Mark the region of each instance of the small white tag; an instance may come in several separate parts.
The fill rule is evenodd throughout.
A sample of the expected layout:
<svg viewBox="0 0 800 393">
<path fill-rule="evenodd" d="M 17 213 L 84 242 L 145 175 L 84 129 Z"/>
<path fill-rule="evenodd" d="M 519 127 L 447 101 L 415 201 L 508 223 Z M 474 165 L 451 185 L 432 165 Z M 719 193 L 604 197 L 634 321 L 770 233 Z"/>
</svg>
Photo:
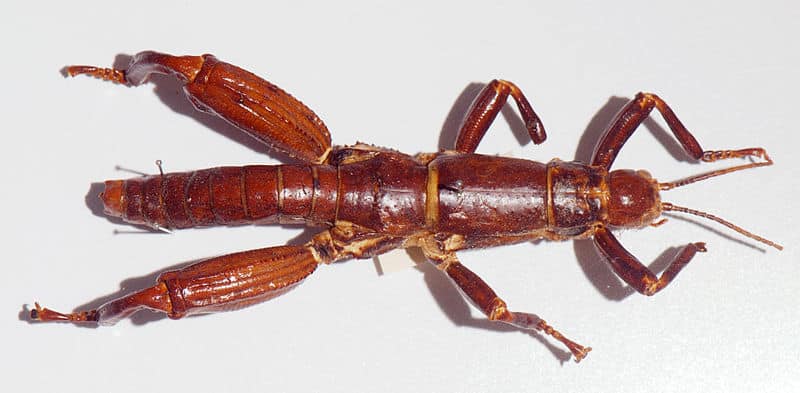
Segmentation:
<svg viewBox="0 0 800 393">
<path fill-rule="evenodd" d="M 373 258 L 378 275 L 382 275 L 404 270 L 415 266 L 417 262 L 412 257 L 406 249 L 396 249 L 380 255 Z M 412 249 L 412 253 L 417 254 L 413 251 L 417 251 Z"/>
</svg>

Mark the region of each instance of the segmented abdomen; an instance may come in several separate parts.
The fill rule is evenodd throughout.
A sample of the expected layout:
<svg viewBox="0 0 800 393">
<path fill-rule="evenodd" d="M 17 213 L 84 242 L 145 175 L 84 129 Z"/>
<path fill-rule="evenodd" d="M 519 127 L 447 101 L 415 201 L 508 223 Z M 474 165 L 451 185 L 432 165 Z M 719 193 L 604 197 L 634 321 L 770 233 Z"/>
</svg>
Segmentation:
<svg viewBox="0 0 800 393">
<path fill-rule="evenodd" d="M 337 169 L 330 166 L 254 165 L 241 167 L 221 167 L 190 172 L 163 174 L 125 180 L 106 181 L 102 196 L 106 214 L 122 218 L 126 222 L 158 228 L 183 228 L 214 225 L 233 225 L 249 223 L 291 222 L 298 220 L 317 222 L 330 222 L 334 221 L 337 189 Z"/>
</svg>

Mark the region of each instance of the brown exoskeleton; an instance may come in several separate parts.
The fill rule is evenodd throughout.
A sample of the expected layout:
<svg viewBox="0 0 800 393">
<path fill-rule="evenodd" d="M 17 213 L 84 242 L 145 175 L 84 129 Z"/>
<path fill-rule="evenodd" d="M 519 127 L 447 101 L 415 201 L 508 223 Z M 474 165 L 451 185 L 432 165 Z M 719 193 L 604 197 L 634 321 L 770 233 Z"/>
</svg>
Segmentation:
<svg viewBox="0 0 800 393">
<path fill-rule="evenodd" d="M 31 313 L 32 320 L 111 324 L 143 308 L 161 311 L 176 319 L 187 315 L 236 309 L 273 298 L 293 288 L 323 264 L 354 258 L 368 258 L 399 247 L 420 247 L 428 259 L 444 272 L 489 319 L 521 328 L 541 331 L 566 345 L 579 362 L 591 350 L 568 339 L 535 314 L 512 311 L 483 280 L 460 263 L 455 252 L 466 248 L 487 247 L 538 239 L 555 240 L 591 238 L 616 274 L 639 292 L 650 296 L 667 286 L 698 252 L 706 252 L 705 243 L 685 244 L 659 278 L 626 250 L 611 233 L 612 229 L 658 225 L 662 211 L 690 213 L 714 220 L 748 237 L 781 250 L 781 246 L 709 214 L 662 202 L 659 192 L 727 173 L 773 164 L 763 148 L 704 151 L 663 100 L 654 94 L 640 93 L 622 109 L 595 148 L 591 164 L 554 160 L 547 163 L 474 154 L 476 147 L 510 95 L 516 103 L 533 142 L 540 145 L 547 138 L 542 123 L 521 91 L 512 82 L 492 80 L 476 98 L 462 125 L 454 150 L 413 156 L 366 145 L 332 147 L 327 127 L 310 109 L 278 87 L 242 69 L 220 61 L 210 55 L 180 57 L 145 51 L 135 56 L 126 70 L 79 66 L 68 67 L 69 75 L 86 74 L 123 84 L 140 85 L 152 73 L 172 74 L 185 83 L 184 92 L 198 110 L 215 114 L 253 136 L 301 162 L 289 165 L 226 167 L 107 181 L 102 197 L 106 213 L 132 223 L 161 229 L 271 222 L 302 222 L 328 227 L 304 245 L 269 247 L 212 258 L 159 276 L 156 285 L 106 303 L 95 310 L 62 314 L 37 305 Z M 658 110 L 681 145 L 692 158 L 707 162 L 748 156 L 759 160 L 671 182 L 659 183 L 645 171 L 609 170 L 619 151 L 653 108 Z"/>
</svg>

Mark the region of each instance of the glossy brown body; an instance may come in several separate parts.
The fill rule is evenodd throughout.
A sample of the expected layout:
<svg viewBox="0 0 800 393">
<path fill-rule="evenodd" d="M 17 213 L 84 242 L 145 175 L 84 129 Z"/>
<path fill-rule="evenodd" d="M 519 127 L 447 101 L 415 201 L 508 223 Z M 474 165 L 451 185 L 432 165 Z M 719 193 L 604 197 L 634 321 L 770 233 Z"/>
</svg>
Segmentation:
<svg viewBox="0 0 800 393">
<path fill-rule="evenodd" d="M 338 182 L 336 167 L 324 165 L 252 165 L 241 167 L 221 167 L 182 173 L 172 173 L 122 180 L 107 181 L 102 196 L 107 214 L 120 217 L 128 222 L 158 228 L 185 228 L 218 225 L 236 225 L 250 223 L 269 223 L 306 221 L 313 222 L 332 222 L 336 210 Z"/>
<path fill-rule="evenodd" d="M 438 174 L 438 185 L 439 211 L 433 231 L 465 234 L 470 237 L 500 237 L 529 234 L 533 238 L 562 239 L 580 236 L 590 232 L 595 224 L 604 220 L 604 202 L 607 198 L 606 180 L 607 172 L 601 168 L 593 168 L 582 163 L 554 161 L 545 164 L 533 161 L 472 154 L 443 156 L 433 161 L 431 165 Z"/>
<path fill-rule="evenodd" d="M 108 181 L 103 197 L 108 214 L 121 217 L 127 222 L 161 228 L 185 228 L 199 226 L 305 222 L 310 224 L 329 225 L 344 221 L 387 235 L 408 236 L 422 232 L 464 235 L 466 246 L 495 242 L 502 244 L 509 237 L 517 240 L 543 238 L 554 240 L 589 236 L 596 225 L 605 221 L 608 196 L 608 174 L 604 169 L 575 162 L 552 161 L 546 164 L 533 161 L 475 154 L 446 153 L 425 156 L 426 161 L 397 152 L 364 146 L 333 149 L 331 164 L 224 167 L 181 173 L 174 173 L 123 180 Z M 428 182 L 433 182 L 433 192 L 429 191 Z"/>
<path fill-rule="evenodd" d="M 601 138 L 589 164 L 555 160 L 545 163 L 473 153 L 507 99 L 514 99 L 533 143 L 542 143 L 547 138 L 542 123 L 519 88 L 509 81 L 493 80 L 480 92 L 465 118 L 453 150 L 414 156 L 363 144 L 333 148 L 327 127 L 308 107 L 278 87 L 245 70 L 210 56 L 175 56 L 148 51 L 134 56 L 127 70 L 80 66 L 67 67 L 69 75 L 86 74 L 120 83 L 139 85 L 152 73 L 172 74 L 184 83 L 185 95 L 198 109 L 219 116 L 250 135 L 297 160 L 298 164 L 225 167 L 108 181 L 102 196 L 106 213 L 132 223 L 160 229 L 255 223 L 304 223 L 325 228 L 305 244 L 270 247 L 220 256 L 162 274 L 154 286 L 108 302 L 97 309 L 63 314 L 37 306 L 30 314 L 33 320 L 112 323 L 144 307 L 160 311 L 175 319 L 192 314 L 236 309 L 278 296 L 296 286 L 323 264 L 355 258 L 367 258 L 399 247 L 417 247 L 490 319 L 523 329 L 540 331 L 563 343 L 579 361 L 591 350 L 568 339 L 535 314 L 512 311 L 487 283 L 459 262 L 455 251 L 473 247 L 487 247 L 535 239 L 560 240 L 591 237 L 613 271 L 639 292 L 649 296 L 666 287 L 697 253 L 705 251 L 704 242 L 685 244 L 659 278 L 626 250 L 609 230 L 657 225 L 662 210 L 687 212 L 715 220 L 747 236 L 772 246 L 781 247 L 709 214 L 662 202 L 658 192 L 734 171 L 773 164 L 762 148 L 704 151 L 663 100 L 651 93 L 640 93 L 623 108 Z M 658 183 L 645 171 L 609 170 L 620 149 L 651 111 L 657 108 L 688 155 L 695 160 L 710 161 L 753 156 L 765 160 L 719 170 L 669 183 Z"/>
</svg>

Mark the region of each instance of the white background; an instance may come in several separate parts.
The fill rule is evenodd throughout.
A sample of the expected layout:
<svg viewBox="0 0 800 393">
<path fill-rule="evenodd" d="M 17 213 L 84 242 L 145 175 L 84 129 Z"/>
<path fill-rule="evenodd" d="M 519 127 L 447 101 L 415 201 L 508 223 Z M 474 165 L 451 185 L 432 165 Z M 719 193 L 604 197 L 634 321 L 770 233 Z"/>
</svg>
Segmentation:
<svg viewBox="0 0 800 393">
<path fill-rule="evenodd" d="M 541 6 L 508 1 L 480 2 L 263 2 L 256 6 L 227 1 L 18 3 L 4 6 L 0 17 L 2 142 L 3 280 L 0 299 L 1 391 L 59 391 L 358 392 L 603 391 L 608 392 L 799 391 L 796 363 L 800 352 L 797 174 L 800 7 L 794 2 L 691 2 L 542 2 Z M 153 173 L 160 158 L 168 171 L 253 163 L 276 163 L 259 145 L 216 120 L 193 113 L 172 81 L 130 89 L 86 78 L 64 79 L 58 70 L 69 63 L 112 65 L 116 57 L 150 49 L 179 54 L 210 53 L 262 75 L 299 97 L 325 120 L 337 145 L 364 141 L 413 153 L 449 147 L 456 124 L 480 84 L 498 76 L 516 82 L 529 97 L 549 132 L 548 142 L 536 147 L 521 137 L 514 109 L 504 111 L 478 151 L 541 160 L 587 158 L 601 130 L 625 99 L 642 90 L 660 93 L 706 149 L 765 146 L 776 165 L 730 175 L 664 194 L 664 200 L 712 212 L 787 246 L 783 252 L 765 248 L 712 223 L 673 218 L 660 228 L 621 233 L 621 242 L 648 264 L 670 247 L 705 240 L 710 252 L 699 255 L 671 286 L 651 299 L 633 293 L 615 280 L 587 242 L 539 243 L 461 253 L 462 261 L 484 277 L 514 309 L 537 313 L 577 341 L 595 348 L 584 362 L 575 365 L 556 342 L 487 323 L 436 270 L 425 265 L 379 276 L 371 261 L 356 261 L 321 268 L 294 292 L 272 302 L 238 312 L 173 321 L 144 313 L 110 328 L 79 328 L 63 324 L 29 324 L 26 315 L 34 300 L 64 312 L 151 285 L 156 274 L 166 268 L 213 255 L 283 243 L 302 234 L 298 228 L 249 227 L 188 230 L 169 235 L 144 233 L 101 217 L 95 196 L 101 180 L 132 177 L 115 166 Z M 658 117 L 629 141 L 615 167 L 644 168 L 665 181 L 713 168 L 691 162 L 680 152 Z"/>
</svg>

